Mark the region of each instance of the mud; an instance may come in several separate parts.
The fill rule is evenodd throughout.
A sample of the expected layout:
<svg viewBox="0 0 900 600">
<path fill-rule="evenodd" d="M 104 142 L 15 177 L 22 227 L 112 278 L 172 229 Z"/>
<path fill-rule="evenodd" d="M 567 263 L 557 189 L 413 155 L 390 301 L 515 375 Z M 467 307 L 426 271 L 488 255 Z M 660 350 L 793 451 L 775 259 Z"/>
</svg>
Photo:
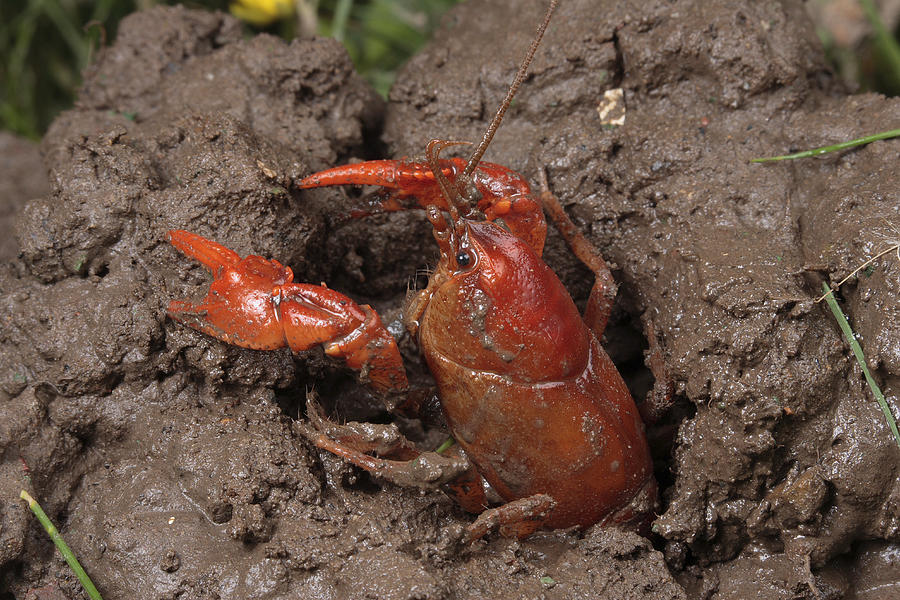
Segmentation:
<svg viewBox="0 0 900 600">
<path fill-rule="evenodd" d="M 293 267 L 298 280 L 328 283 L 380 308 L 387 323 L 397 319 L 408 281 L 434 257 L 430 233 L 417 213 L 344 221 L 352 200 L 340 189 L 299 193 L 290 183 L 314 170 L 360 158 L 418 154 L 430 137 L 476 140 L 502 96 L 541 13 L 541 2 L 468 3 L 451 11 L 435 41 L 405 67 L 385 106 L 354 72 L 341 47 L 328 39 L 283 43 L 265 35 L 245 41 L 230 17 L 159 7 L 123 22 L 118 39 L 88 71 L 78 105 L 55 122 L 40 146 L 50 192 L 33 189 L 15 224 L 18 253 L 0 267 L 3 327 L 0 331 L 0 598 L 79 596 L 78 585 L 17 497 L 24 486 L 40 499 L 107 598 L 839 598 L 884 598 L 900 589 L 900 453 L 825 307 L 814 302 L 823 281 L 836 281 L 900 237 L 896 140 L 801 162 L 751 166 L 749 159 L 871 134 L 900 120 L 900 101 L 873 95 L 849 96 L 831 76 L 801 4 L 789 2 L 564 2 L 488 156 L 536 179 L 540 168 L 575 220 L 609 258 L 622 289 L 606 342 L 637 390 L 642 384 L 640 331 L 651 322 L 676 389 L 674 408 L 651 430 L 663 503 L 651 540 L 615 528 L 543 533 L 521 542 L 495 537 L 465 549 L 453 543 L 471 518 L 442 495 L 392 487 L 307 446 L 293 429 L 307 385 L 315 387 L 327 409 L 346 418 L 387 418 L 346 373 L 315 353 L 302 357 L 230 348 L 165 319 L 169 299 L 200 296 L 208 276 L 164 242 L 167 228 L 187 228 L 244 252 L 274 256 Z M 900 261 L 889 255 L 842 287 L 840 296 L 890 405 L 899 412 L 900 350 L 897 301 Z M 554 235 L 545 256 L 580 300 L 592 282 Z M 624 89 L 625 124 L 604 127 L 597 112 L 604 90 Z M 413 348 L 402 340 L 414 380 L 427 381 Z M 407 432 L 427 435 L 416 422 L 400 422 Z"/>
<path fill-rule="evenodd" d="M 13 234 L 16 215 L 28 200 L 46 195 L 48 191 L 48 186 L 37 145 L 27 140 L 6 132 L 0 132 L 0 155 L 3 159 L 0 163 L 0 233 L 0 260 L 7 261 L 15 258 L 18 251 L 18 245 Z"/>
</svg>

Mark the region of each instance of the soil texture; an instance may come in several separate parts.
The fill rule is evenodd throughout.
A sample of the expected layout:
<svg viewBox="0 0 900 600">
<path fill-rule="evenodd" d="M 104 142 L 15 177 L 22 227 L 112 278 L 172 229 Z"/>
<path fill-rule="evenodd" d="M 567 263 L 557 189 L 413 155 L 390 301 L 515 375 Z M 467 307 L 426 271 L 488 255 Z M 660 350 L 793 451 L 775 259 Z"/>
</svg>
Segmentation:
<svg viewBox="0 0 900 600">
<path fill-rule="evenodd" d="M 40 146 L 44 170 L 28 166 L 33 181 L 2 185 L 0 295 L 0 598 L 81 598 L 77 582 L 18 497 L 24 487 L 40 500 L 107 599 L 443 598 L 864 599 L 900 597 L 900 452 L 827 307 L 816 302 L 823 282 L 838 281 L 875 253 L 900 241 L 900 142 L 893 140 L 808 160 L 762 165 L 749 159 L 834 143 L 889 129 L 900 120 L 900 99 L 849 94 L 830 73 L 802 3 L 789 1 L 564 1 L 485 160 L 506 164 L 537 183 L 541 169 L 574 220 L 612 263 L 621 292 L 604 343 L 639 397 L 648 389 L 644 331 L 656 339 L 674 387 L 674 405 L 649 430 L 662 502 L 649 539 L 615 527 L 540 533 L 522 542 L 494 535 L 465 548 L 457 542 L 472 518 L 442 494 L 394 487 L 309 446 L 298 432 L 307 388 L 314 388 L 329 413 L 349 420 L 391 420 L 344 369 L 315 352 L 303 356 L 230 347 L 167 319 L 168 301 L 204 295 L 209 274 L 167 244 L 167 229 L 189 229 L 246 254 L 274 257 L 293 268 L 297 281 L 322 282 L 373 305 L 396 332 L 407 287 L 435 260 L 434 242 L 421 210 L 347 220 L 358 190 L 298 191 L 293 182 L 316 170 L 359 159 L 421 155 L 430 138 L 478 140 L 508 86 L 543 12 L 543 1 L 484 0 L 460 5 L 448 14 L 435 40 L 406 66 L 385 103 L 357 75 L 343 49 L 333 40 L 243 39 L 238 23 L 228 16 L 160 6 L 130 17 L 87 73 L 77 106 L 56 120 Z M 900 259 L 889 253 L 842 286 L 839 296 L 893 412 L 900 415 Z M 544 257 L 582 303 L 593 281 L 553 231 Z M 427 387 L 427 373 L 405 333 L 400 342 L 412 380 Z M 398 419 L 400 429 L 421 441 L 441 436 L 416 421 Z M 35 152 L 0 139 L 4 161 Z M 612 104 L 625 121 L 616 124 L 603 115 Z"/>
</svg>

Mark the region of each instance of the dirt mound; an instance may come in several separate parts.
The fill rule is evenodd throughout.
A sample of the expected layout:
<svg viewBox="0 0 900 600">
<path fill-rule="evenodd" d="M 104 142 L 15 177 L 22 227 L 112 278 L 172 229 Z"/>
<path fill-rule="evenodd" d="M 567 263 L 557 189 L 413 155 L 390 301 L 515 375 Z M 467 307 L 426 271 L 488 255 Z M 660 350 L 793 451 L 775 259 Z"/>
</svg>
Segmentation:
<svg viewBox="0 0 900 600">
<path fill-rule="evenodd" d="M 900 587 L 900 574 L 890 558 L 900 542 L 900 453 L 824 306 L 813 303 L 823 280 L 838 280 L 900 233 L 897 169 L 900 147 L 894 140 L 803 162 L 751 166 L 748 159 L 875 133 L 900 120 L 900 102 L 873 95 L 847 96 L 827 72 L 812 27 L 795 2 L 563 2 L 530 73 L 485 159 L 509 165 L 534 180 L 545 167 L 552 188 L 614 266 L 621 288 L 614 328 L 606 335 L 614 356 L 639 389 L 642 323 L 652 323 L 676 389 L 676 407 L 651 431 L 664 503 L 651 541 L 615 528 L 543 533 L 522 543 L 497 537 L 463 550 L 453 542 L 470 518 L 442 495 L 387 486 L 306 445 L 292 429 L 306 386 L 316 385 L 324 403 L 345 417 L 382 417 L 347 374 L 313 354 L 302 358 L 230 348 L 165 319 L 167 301 L 200 295 L 208 276 L 165 242 L 165 230 L 184 227 L 247 253 L 278 257 L 303 281 L 323 282 L 377 305 L 387 323 L 397 319 L 408 280 L 435 255 L 427 222 L 414 213 L 349 222 L 342 218 L 350 203 L 341 189 L 299 193 L 291 183 L 314 170 L 377 154 L 419 154 L 431 137 L 477 140 L 508 84 L 541 14 L 540 2 L 472 2 L 452 10 L 434 42 L 404 69 L 386 106 L 360 79 L 337 42 L 318 39 L 287 44 L 266 35 L 243 41 L 235 21 L 224 15 L 161 7 L 130 17 L 89 72 L 77 107 L 57 119 L 41 146 L 51 191 L 25 205 L 17 222 L 18 258 L 0 266 L 4 326 L 0 332 L 0 585 L 16 598 L 48 584 L 74 595 L 77 584 L 17 498 L 20 487 L 30 487 L 56 521 L 106 597 L 155 598 L 840 598 Z M 895 414 L 900 373 L 899 262 L 887 259 L 842 289 L 843 300 Z M 555 236 L 546 258 L 582 300 L 592 281 Z M 599 112 L 615 89 L 623 89 L 625 124 L 603 124 Z M 425 377 L 406 339 L 413 377 Z"/>
</svg>

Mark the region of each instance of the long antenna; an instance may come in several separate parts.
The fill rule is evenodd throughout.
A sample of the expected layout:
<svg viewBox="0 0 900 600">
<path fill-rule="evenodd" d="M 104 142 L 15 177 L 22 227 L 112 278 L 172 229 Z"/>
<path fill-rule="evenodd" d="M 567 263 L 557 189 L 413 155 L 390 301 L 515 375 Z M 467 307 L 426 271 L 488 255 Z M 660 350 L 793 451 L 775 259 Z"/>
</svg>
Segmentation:
<svg viewBox="0 0 900 600">
<path fill-rule="evenodd" d="M 482 158 L 502 120 L 505 113 L 509 107 L 514 96 L 525 77 L 529 65 L 549 24 L 551 17 L 558 3 L 558 0 L 551 0 L 543 21 L 538 28 L 536 35 L 505 97 L 481 141 L 470 158 L 463 173 L 464 178 L 470 177 Z"/>
</svg>

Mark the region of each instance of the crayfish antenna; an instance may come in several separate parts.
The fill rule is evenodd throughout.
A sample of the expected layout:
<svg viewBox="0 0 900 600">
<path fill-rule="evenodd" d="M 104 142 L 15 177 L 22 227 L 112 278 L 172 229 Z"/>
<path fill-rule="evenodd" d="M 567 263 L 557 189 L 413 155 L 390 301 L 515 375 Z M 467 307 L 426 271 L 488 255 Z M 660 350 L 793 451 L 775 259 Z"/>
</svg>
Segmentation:
<svg viewBox="0 0 900 600">
<path fill-rule="evenodd" d="M 503 117 L 522 82 L 558 4 L 558 0 L 551 0 L 546 13 L 506 95 L 479 144 L 468 161 L 464 170 L 456 176 L 452 184 L 438 166 L 438 157 L 443 149 L 450 146 L 464 144 L 468 142 L 431 139 L 426 148 L 426 155 L 435 178 L 449 207 L 450 219 L 455 228 L 460 214 L 468 217 L 481 197 L 474 184 L 472 175 L 485 153 L 502 121 Z"/>
<path fill-rule="evenodd" d="M 469 181 L 473 172 L 480 162 L 502 120 L 505 113 L 509 107 L 514 96 L 525 77 L 528 68 L 533 58 L 551 19 L 552 15 L 558 4 L 558 0 L 551 0 L 543 21 L 538 28 L 535 37 L 518 70 L 505 98 L 498 109 L 490 125 L 484 134 L 482 140 L 476 148 L 469 160 L 460 178 L 457 179 L 458 185 Z"/>
</svg>

